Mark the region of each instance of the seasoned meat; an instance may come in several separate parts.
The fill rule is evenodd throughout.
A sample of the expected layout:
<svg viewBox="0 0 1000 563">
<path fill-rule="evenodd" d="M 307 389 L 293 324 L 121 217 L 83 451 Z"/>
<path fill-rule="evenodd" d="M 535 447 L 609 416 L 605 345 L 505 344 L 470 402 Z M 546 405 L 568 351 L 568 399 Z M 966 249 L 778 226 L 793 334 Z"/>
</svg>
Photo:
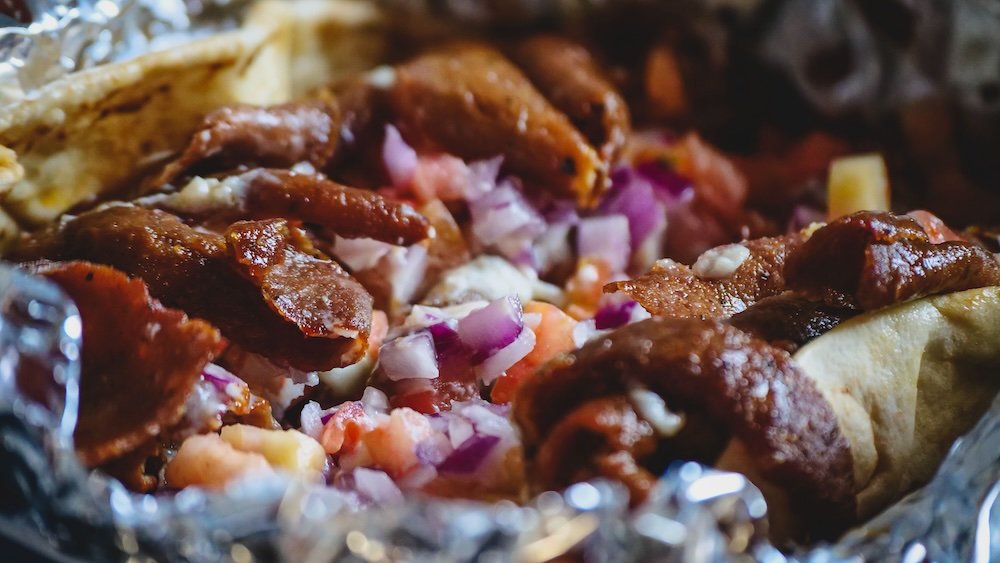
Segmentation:
<svg viewBox="0 0 1000 563">
<path fill-rule="evenodd" d="M 434 50 L 398 67 L 389 94 L 390 105 L 405 139 L 421 149 L 440 149 L 465 159 L 481 159 L 503 154 L 505 169 L 530 183 L 557 195 L 571 197 L 584 206 L 594 203 L 603 187 L 607 171 L 597 154 L 566 116 L 557 110 L 535 89 L 527 78 L 499 52 L 488 46 L 464 43 Z"/>
<path fill-rule="evenodd" d="M 214 187 L 219 194 L 213 198 L 204 197 L 203 192 L 207 190 L 204 183 L 186 187 L 178 192 L 170 194 L 159 194 L 137 200 L 136 204 L 148 207 L 165 209 L 181 216 L 217 222 L 221 220 L 280 218 L 293 219 L 317 226 L 347 238 L 368 237 L 393 244 L 408 245 L 427 238 L 432 230 L 429 221 L 407 204 L 390 200 L 374 192 L 348 187 L 329 180 L 319 174 L 305 174 L 280 169 L 257 169 L 229 178 Z"/>
<path fill-rule="evenodd" d="M 789 288 L 836 302 L 843 302 L 864 310 L 870 310 L 925 296 L 1000 284 L 1000 264 L 992 254 L 978 246 L 964 241 L 953 241 L 934 244 L 917 221 L 910 217 L 884 212 L 860 212 L 839 219 L 816 231 L 808 241 L 790 253 L 784 270 Z"/>
<path fill-rule="evenodd" d="M 222 341 L 218 331 L 206 322 L 189 318 L 182 312 L 164 307 L 150 296 L 144 283 L 110 267 L 82 262 L 36 264 L 29 269 L 57 283 L 73 300 L 80 312 L 83 324 L 83 340 L 79 419 L 74 432 L 75 446 L 84 464 L 94 467 L 128 454 L 180 420 L 184 413 L 184 405 L 204 367 L 221 351 Z"/>
<path fill-rule="evenodd" d="M 750 252 L 731 274 L 715 279 L 699 277 L 691 267 L 666 259 L 658 261 L 648 273 L 636 279 L 614 282 L 604 287 L 606 293 L 622 292 L 638 302 L 654 316 L 687 318 L 722 319 L 744 310 L 758 300 L 781 293 L 786 289 L 783 271 L 786 256 L 806 238 L 802 235 L 789 235 L 780 237 L 753 239 L 739 243 Z"/>
<path fill-rule="evenodd" d="M 787 292 L 776 296 L 769 297 L 759 301 L 744 311 L 733 316 L 729 321 L 732 325 L 771 343 L 792 352 L 808 342 L 831 330 L 843 321 L 860 313 L 858 310 L 806 298 L 791 292 Z"/>
<path fill-rule="evenodd" d="M 580 132 L 584 134 L 606 164 L 612 164 L 621 152 L 630 129 L 628 109 L 625 101 L 610 82 L 606 79 L 593 58 L 586 48 L 566 38 L 554 35 L 537 35 L 518 43 L 512 50 L 512 59 L 554 106 L 567 115 Z"/>
<path fill-rule="evenodd" d="M 322 370 L 351 364 L 363 354 L 370 326 L 372 303 L 370 295 L 333 262 L 315 259 L 296 249 L 290 240 L 272 236 L 274 224 L 239 224 L 229 237 L 192 228 L 166 212 L 130 206 L 116 206 L 93 211 L 67 221 L 28 241 L 18 252 L 21 258 L 81 259 L 110 265 L 145 281 L 154 296 L 168 305 L 212 322 L 227 337 L 248 350 L 262 354 L 280 365 L 289 365 L 305 371 Z M 239 239 L 252 226 L 263 244 L 248 253 Z M 294 309 L 298 306 L 317 307 L 308 311 Z M 249 269 L 248 260 L 261 270 Z"/>
<path fill-rule="evenodd" d="M 162 172 L 148 183 L 152 187 L 159 187 L 185 175 L 222 171 L 239 165 L 254 166 L 289 167 L 301 162 L 312 164 L 318 170 L 322 169 L 333 156 L 338 144 L 340 121 L 336 105 L 330 101 L 306 101 L 285 104 L 266 108 L 244 105 L 224 107 L 209 113 L 183 153 L 164 168 Z"/>
<path fill-rule="evenodd" d="M 579 478 L 625 472 L 636 503 L 644 498 L 646 483 L 672 460 L 704 458 L 704 449 L 678 448 L 673 435 L 658 435 L 656 448 L 650 447 L 647 429 L 634 419 L 621 399 L 630 397 L 636 389 L 652 391 L 666 402 L 666 407 L 685 416 L 684 428 L 675 435 L 679 439 L 685 431 L 711 436 L 738 439 L 749 449 L 760 473 L 771 482 L 781 484 L 804 509 L 801 513 L 821 527 L 844 521 L 852 513 L 852 460 L 848 443 L 840 431 L 835 413 L 808 377 L 800 371 L 787 352 L 734 327 L 715 321 L 673 318 L 645 320 L 616 331 L 548 364 L 524 384 L 514 400 L 514 417 L 522 431 L 526 459 L 535 464 L 543 488 L 562 487 Z M 722 453 L 720 449 L 709 453 L 712 458 Z M 568 447 L 567 441 L 580 447 Z"/>
</svg>

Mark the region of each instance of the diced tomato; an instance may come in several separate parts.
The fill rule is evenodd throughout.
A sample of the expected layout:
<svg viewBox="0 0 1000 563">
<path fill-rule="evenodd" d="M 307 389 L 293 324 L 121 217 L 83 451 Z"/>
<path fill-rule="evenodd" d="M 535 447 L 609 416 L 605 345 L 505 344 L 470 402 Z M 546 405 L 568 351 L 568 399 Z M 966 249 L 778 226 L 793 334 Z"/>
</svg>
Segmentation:
<svg viewBox="0 0 1000 563">
<path fill-rule="evenodd" d="M 393 395 L 390 400 L 391 404 L 393 408 L 409 408 L 421 413 L 428 414 L 432 414 L 440 412 L 436 402 L 437 393 L 432 389 L 405 394 L 403 395 Z"/>
<path fill-rule="evenodd" d="M 371 431 L 363 435 L 362 439 L 376 465 L 394 477 L 400 477 L 420 462 L 416 456 L 416 445 L 433 434 L 433 429 L 425 416 L 410 408 L 399 408 L 392 411 L 388 419 Z"/>
<path fill-rule="evenodd" d="M 577 321 L 557 307 L 544 302 L 532 301 L 523 306 L 525 314 L 539 314 L 542 318 L 534 329 L 536 337 L 536 345 L 525 357 L 510 368 L 496 382 L 491 392 L 491 400 L 496 403 L 510 402 L 522 382 L 540 366 L 560 354 L 575 349 L 573 334 Z"/>
<path fill-rule="evenodd" d="M 446 154 L 419 157 L 416 169 L 410 185 L 411 190 L 419 201 L 426 202 L 436 199 L 444 201 L 453 201 L 463 199 L 470 175 L 468 167 L 462 159 Z"/>
<path fill-rule="evenodd" d="M 363 435 L 375 428 L 375 422 L 365 412 L 363 405 L 360 401 L 353 401 L 342 404 L 324 426 L 319 440 L 328 454 L 349 453 L 354 449 Z"/>
<path fill-rule="evenodd" d="M 579 259 L 574 273 L 566 283 L 566 296 L 568 301 L 567 312 L 578 320 L 592 317 L 596 312 L 603 294 L 603 287 L 611 281 L 613 273 L 610 267 L 605 261 L 590 257 L 584 257 Z"/>
<path fill-rule="evenodd" d="M 951 229 L 939 218 L 935 215 L 925 210 L 914 210 L 906 214 L 915 219 L 921 226 L 928 235 L 932 243 L 937 244 L 949 241 L 962 241 L 966 240 Z"/>
<path fill-rule="evenodd" d="M 377 358 L 379 350 L 388 331 L 388 321 L 386 313 L 380 310 L 374 310 L 372 316 L 371 327 L 368 342 L 368 350 L 373 358 Z"/>
</svg>

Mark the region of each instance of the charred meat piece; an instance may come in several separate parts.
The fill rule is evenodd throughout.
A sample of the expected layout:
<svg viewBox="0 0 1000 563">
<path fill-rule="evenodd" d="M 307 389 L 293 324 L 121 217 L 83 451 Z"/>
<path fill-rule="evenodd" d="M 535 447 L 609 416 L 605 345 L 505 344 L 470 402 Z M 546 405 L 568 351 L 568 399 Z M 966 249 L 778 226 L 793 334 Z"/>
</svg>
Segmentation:
<svg viewBox="0 0 1000 563">
<path fill-rule="evenodd" d="M 964 241 L 934 244 L 918 222 L 910 217 L 884 212 L 860 212 L 839 219 L 816 231 L 809 240 L 789 254 L 785 267 L 785 276 L 791 289 L 832 301 L 846 303 L 864 310 L 870 310 L 925 296 L 1000 284 L 1000 264 L 992 254 L 978 246 Z"/>
<path fill-rule="evenodd" d="M 161 208 L 182 216 L 219 220 L 282 218 L 294 219 L 323 228 L 347 238 L 368 237 L 392 244 L 407 245 L 421 241 L 430 235 L 431 229 L 429 221 L 407 204 L 389 200 L 374 192 L 344 186 L 316 174 L 304 174 L 279 169 L 257 169 L 228 179 L 210 188 L 220 192 L 219 196 L 205 202 L 201 192 L 206 190 L 205 184 L 190 186 L 171 194 L 159 194 L 140 199 L 136 203 L 146 207 Z"/>
<path fill-rule="evenodd" d="M 325 337 L 332 335 L 350 339 L 364 338 L 371 326 L 371 304 L 369 298 L 368 307 L 357 307 L 358 295 L 366 294 L 359 283 L 351 278 L 336 262 L 315 258 L 292 247 L 292 238 L 287 221 L 279 218 L 265 221 L 246 221 L 233 224 L 225 234 L 228 247 L 235 262 L 247 277 L 257 285 L 268 305 L 285 319 L 294 323 L 306 337 Z"/>
<path fill-rule="evenodd" d="M 75 445 L 83 463 L 92 467 L 126 456 L 180 420 L 184 413 L 184 405 L 205 365 L 221 351 L 223 343 L 218 331 L 206 322 L 189 318 L 180 311 L 165 308 L 150 296 L 142 280 L 128 278 L 125 274 L 110 267 L 83 262 L 37 264 L 29 269 L 57 283 L 74 301 L 80 311 L 83 324 L 83 345 L 79 419 L 74 433 Z"/>
<path fill-rule="evenodd" d="M 783 271 L 787 254 L 805 240 L 805 235 L 789 235 L 778 237 L 755 239 L 706 251 L 720 255 L 716 258 L 726 261 L 742 260 L 732 271 L 717 275 L 710 271 L 699 276 L 698 262 L 694 268 L 666 259 L 658 261 L 648 273 L 638 278 L 609 284 L 603 289 L 607 293 L 622 292 L 635 300 L 654 316 L 686 318 L 723 319 L 745 310 L 758 300 L 779 294 L 786 289 Z M 731 253 L 736 257 L 725 256 Z"/>
<path fill-rule="evenodd" d="M 852 460 L 849 445 L 839 429 L 837 416 L 812 381 L 798 368 L 788 353 L 732 326 L 715 321 L 688 319 L 651 319 L 622 328 L 546 365 L 519 390 L 514 402 L 514 418 L 522 430 L 526 459 L 535 464 L 543 488 L 563 487 L 581 478 L 625 472 L 636 503 L 644 499 L 648 483 L 673 460 L 699 459 L 712 462 L 721 455 L 728 440 L 737 440 L 748 449 L 761 474 L 772 483 L 781 483 L 794 500 L 809 508 L 800 512 L 819 521 L 818 528 L 841 523 L 852 513 Z M 659 429 L 653 439 L 648 436 L 654 421 L 667 415 L 636 394 L 651 392 L 664 400 L 666 408 L 685 417 L 681 428 Z M 686 432 L 709 437 L 717 450 L 709 452 Z M 647 426 L 632 418 L 639 414 Z M 646 442 L 655 439 L 655 448 Z"/>
<path fill-rule="evenodd" d="M 323 169 L 333 156 L 338 144 L 340 121 L 336 105 L 330 101 L 307 101 L 290 103 L 266 108 L 246 105 L 224 107 L 209 113 L 183 153 L 164 168 L 162 172 L 147 184 L 151 187 L 159 187 L 191 173 L 206 173 L 226 170 L 239 165 L 254 166 L 289 167 L 302 162 L 310 163 L 318 170 Z"/>
<path fill-rule="evenodd" d="M 580 132 L 584 134 L 606 164 L 611 165 L 621 152 L 630 129 L 629 116 L 626 102 L 604 75 L 586 48 L 566 38 L 554 35 L 538 35 L 518 43 L 512 50 L 512 59 L 554 106 L 567 115 Z"/>
<path fill-rule="evenodd" d="M 605 182 L 607 170 L 595 151 L 564 114 L 555 109 L 517 68 L 493 48 L 479 44 L 463 43 L 434 50 L 398 67 L 388 94 L 390 106 L 406 139 L 420 149 L 442 150 L 468 160 L 488 158 L 503 154 L 505 169 L 531 183 L 558 195 L 572 197 L 582 205 L 590 205 L 595 202 Z"/>
<path fill-rule="evenodd" d="M 803 345 L 829 331 L 845 320 L 857 315 L 861 312 L 851 308 L 809 299 L 791 292 L 785 293 L 760 300 L 744 311 L 733 316 L 729 321 L 732 325 L 784 349 L 793 352 Z"/>
<path fill-rule="evenodd" d="M 372 305 L 370 294 L 332 262 L 317 260 L 296 249 L 290 240 L 266 237 L 274 225 L 268 223 L 256 224 L 257 233 L 263 244 L 249 252 L 240 245 L 239 236 L 249 237 L 250 225 L 239 225 L 232 249 L 225 236 L 192 228 L 167 212 L 131 206 L 116 206 L 96 210 L 67 221 L 29 240 L 17 253 L 21 258 L 81 259 L 110 265 L 145 281 L 154 296 L 168 305 L 212 322 L 227 337 L 247 349 L 261 354 L 280 365 L 289 365 L 305 371 L 322 370 L 354 363 L 364 352 L 370 324 Z M 309 311 L 294 311 L 295 305 L 319 307 Z M 235 259 L 250 260 L 259 270 Z"/>
</svg>

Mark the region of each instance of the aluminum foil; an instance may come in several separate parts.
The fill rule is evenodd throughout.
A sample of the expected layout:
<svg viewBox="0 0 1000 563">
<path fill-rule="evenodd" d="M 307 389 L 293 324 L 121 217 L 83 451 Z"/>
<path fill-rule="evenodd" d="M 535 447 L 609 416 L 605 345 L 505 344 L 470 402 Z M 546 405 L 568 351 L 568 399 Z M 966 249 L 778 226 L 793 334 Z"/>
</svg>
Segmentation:
<svg viewBox="0 0 1000 563">
<path fill-rule="evenodd" d="M 542 561 L 568 554 L 591 561 L 774 561 L 829 562 L 870 560 L 921 561 L 1000 561 L 1000 399 L 969 435 L 957 442 L 934 481 L 836 543 L 783 553 L 768 543 L 766 509 L 762 494 L 742 476 L 687 463 L 669 468 L 648 504 L 628 512 L 623 489 L 612 483 L 592 482 L 541 495 L 523 507 L 508 502 L 490 504 L 412 497 L 400 505 L 360 509 L 357 501 L 335 490 L 277 478 L 214 494 L 189 489 L 173 496 L 136 495 L 112 480 L 85 471 L 76 460 L 71 441 L 78 403 L 80 324 L 76 309 L 53 285 L 0 265 L 0 519 L 41 533 L 51 547 L 95 560 L 248 561 L 264 560 L 327 561 Z M 873 29 L 854 3 L 828 0 L 788 0 L 769 3 L 772 11 L 760 44 L 761 55 L 786 72 L 816 106 L 831 114 L 849 111 L 871 112 L 933 92 L 950 94 L 970 115 L 992 115 L 1000 109 L 1000 14 L 996 3 L 983 1 L 901 0 L 897 3 L 916 15 L 912 42 L 886 40 L 884 30 Z M 243 1 L 151 0 L 29 0 L 33 21 L 0 29 L 0 105 L 29 96 L 39 87 L 70 72 L 234 25 Z M 388 8 L 424 11 L 453 21 L 486 25 L 497 19 L 493 2 L 454 0 L 410 3 L 382 0 Z M 615 1 L 522 2 L 512 3 L 530 21 L 572 18 Z M 836 80 L 817 83 L 810 69 L 810 51 L 802 44 L 841 49 L 852 54 L 854 64 Z M 758 3 L 717 0 L 697 3 L 709 10 L 726 10 Z M 40 373 L 51 375 L 30 388 L 18 384 L 18 378 Z"/>
</svg>

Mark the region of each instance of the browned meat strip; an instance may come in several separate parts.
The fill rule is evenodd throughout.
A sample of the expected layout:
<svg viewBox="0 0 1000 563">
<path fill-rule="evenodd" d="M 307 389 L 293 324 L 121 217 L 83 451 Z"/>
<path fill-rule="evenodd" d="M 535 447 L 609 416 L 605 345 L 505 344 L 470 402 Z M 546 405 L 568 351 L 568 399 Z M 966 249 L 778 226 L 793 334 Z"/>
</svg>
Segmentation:
<svg viewBox="0 0 1000 563">
<path fill-rule="evenodd" d="M 561 487 L 598 476 L 614 479 L 626 484 L 635 500 L 645 498 L 656 483 L 654 475 L 636 461 L 646 458 L 655 452 L 657 439 L 654 429 L 636 413 L 631 404 L 623 396 L 591 400 L 574 410 L 554 427 L 548 437 L 539 447 L 535 467 L 538 471 L 536 476 L 542 482 Z"/>
<path fill-rule="evenodd" d="M 646 274 L 638 278 L 609 284 L 604 289 L 606 293 L 623 292 L 638 302 L 654 316 L 667 317 L 714 319 L 726 318 L 744 310 L 758 300 L 781 293 L 786 289 L 783 272 L 786 256 L 806 238 L 802 235 L 790 235 L 779 237 L 754 239 L 740 243 L 751 252 L 730 276 L 719 279 L 706 279 L 698 277 L 688 266 L 669 260 L 661 260 Z"/>
<path fill-rule="evenodd" d="M 523 74 L 497 51 L 487 46 L 465 43 L 435 50 L 398 67 L 388 96 L 392 110 L 406 139 L 422 149 L 441 149 L 465 159 L 481 159 L 503 154 L 506 169 L 530 183 L 559 195 L 572 197 L 582 205 L 593 204 L 604 185 L 607 169 L 594 150 L 564 114 L 555 109 L 532 85 Z"/>
<path fill-rule="evenodd" d="M 784 349 L 792 353 L 807 342 L 831 330 L 843 321 L 860 313 L 859 310 L 808 299 L 789 291 L 780 295 L 766 298 L 756 303 L 744 311 L 733 316 L 729 321 L 732 325 Z"/>
<path fill-rule="evenodd" d="M 128 454 L 177 422 L 184 415 L 184 405 L 204 367 L 222 349 L 222 340 L 217 330 L 204 321 L 190 319 L 182 312 L 166 308 L 151 298 L 144 283 L 106 266 L 81 262 L 39 264 L 31 269 L 57 283 L 74 301 L 80 312 L 83 323 L 83 342 L 79 416 L 74 435 L 75 445 L 83 463 L 94 467 Z"/>
<path fill-rule="evenodd" d="M 992 254 L 978 246 L 965 242 L 932 243 L 918 222 L 909 217 L 885 212 L 860 212 L 839 219 L 816 231 L 809 240 L 789 255 L 785 268 L 785 276 L 791 289 L 836 302 L 843 302 L 865 310 L 869 310 L 924 296 L 1000 284 L 1000 264 Z"/>
<path fill-rule="evenodd" d="M 107 264 L 146 281 L 152 294 L 166 304 L 214 323 L 224 335 L 249 351 L 260 353 L 280 365 L 288 365 L 307 371 L 328 369 L 354 363 L 364 351 L 369 330 L 372 302 L 367 292 L 334 265 L 317 265 L 286 241 L 282 250 L 272 238 L 273 246 L 254 249 L 263 271 L 280 266 L 275 277 L 252 278 L 245 267 L 235 262 L 225 236 L 194 229 L 166 212 L 130 206 L 117 206 L 86 213 L 33 238 L 16 253 L 22 258 L 82 259 Z M 319 310 L 294 312 L 271 306 L 274 301 L 322 306 Z M 301 277 L 293 281 L 279 275 L 294 272 Z M 321 328 L 313 321 L 322 318 Z"/>
<path fill-rule="evenodd" d="M 370 328 L 371 318 L 370 298 L 367 307 L 357 307 L 358 296 L 366 294 L 365 290 L 342 269 L 336 262 L 318 259 L 298 251 L 291 246 L 292 238 L 287 222 L 281 218 L 265 221 L 248 221 L 233 224 L 225 234 L 230 252 L 236 263 L 259 288 L 266 302 L 285 319 L 294 323 L 306 337 L 323 337 L 334 335 L 350 339 L 363 338 Z"/>
<path fill-rule="evenodd" d="M 625 482 L 633 486 L 634 501 L 642 500 L 646 481 L 673 459 L 716 458 L 722 451 L 707 452 L 699 448 L 678 447 L 684 431 L 713 435 L 717 444 L 732 436 L 745 444 L 762 475 L 770 482 L 782 485 L 813 529 L 835 529 L 853 514 L 852 457 L 847 441 L 840 432 L 836 415 L 809 378 L 798 369 L 788 353 L 736 328 L 719 322 L 690 319 L 651 319 L 625 327 L 549 364 L 523 385 L 514 401 L 514 417 L 522 431 L 526 458 L 537 466 L 541 487 L 560 487 L 582 477 L 615 474 L 609 463 L 630 475 Z M 646 428 L 632 419 L 621 398 L 630 398 L 636 388 L 651 391 L 663 398 L 669 408 L 686 416 L 684 427 L 675 437 L 658 435 L 655 451 L 646 444 Z M 572 449 L 564 443 L 583 444 L 588 433 L 590 445 Z M 629 468 L 633 463 L 642 469 L 634 476 Z"/>
<path fill-rule="evenodd" d="M 554 35 L 538 35 L 518 43 L 512 51 L 513 60 L 555 107 L 567 115 L 579 131 L 583 133 L 605 162 L 611 165 L 621 152 L 630 128 L 628 109 L 625 101 L 610 82 L 606 79 L 593 58 L 586 48 L 566 38 Z"/>
<path fill-rule="evenodd" d="M 323 228 L 347 238 L 368 237 L 393 244 L 408 245 L 427 238 L 431 230 L 429 221 L 408 204 L 389 200 L 374 192 L 348 187 L 332 181 L 318 174 L 303 174 L 288 170 L 272 169 L 256 169 L 226 180 L 227 191 L 225 196 L 192 204 L 186 190 L 172 194 L 159 194 L 139 199 L 134 203 L 145 207 L 165 209 L 175 214 L 215 223 L 251 218 L 279 218 L 294 219 Z"/>
<path fill-rule="evenodd" d="M 289 167 L 301 162 L 307 162 L 321 170 L 334 155 L 339 137 L 339 117 L 336 105 L 329 101 L 307 101 L 290 103 L 266 108 L 242 105 L 219 108 L 207 115 L 199 131 L 194 134 L 189 145 L 177 159 L 167 165 L 161 173 L 149 182 L 150 187 L 158 187 L 194 171 L 201 173 L 221 171 L 240 165 L 256 166 Z"/>
</svg>

